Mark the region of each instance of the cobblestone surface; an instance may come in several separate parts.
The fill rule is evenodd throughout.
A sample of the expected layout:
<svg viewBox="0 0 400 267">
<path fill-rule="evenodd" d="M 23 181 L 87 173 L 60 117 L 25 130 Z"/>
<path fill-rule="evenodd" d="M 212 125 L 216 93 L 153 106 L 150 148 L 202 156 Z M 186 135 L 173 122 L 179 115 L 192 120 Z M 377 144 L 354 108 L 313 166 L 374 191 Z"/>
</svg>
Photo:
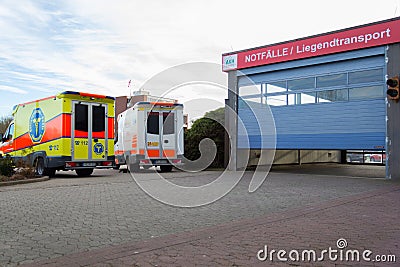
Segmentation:
<svg viewBox="0 0 400 267">
<path fill-rule="evenodd" d="M 107 255 L 104 260 L 90 265 L 99 267 L 103 264 L 131 266 L 186 266 L 190 265 L 213 266 L 255 266 L 279 265 L 351 266 L 399 266 L 400 248 L 400 227 L 398 223 L 400 212 L 400 186 L 396 191 L 376 192 L 376 194 L 367 194 L 347 200 L 350 202 L 333 201 L 322 205 L 315 205 L 312 212 L 309 208 L 297 210 L 294 214 L 286 213 L 269 216 L 251 221 L 245 221 L 235 227 L 228 225 L 218 230 L 210 229 L 207 236 L 203 231 L 201 238 L 192 237 L 192 240 L 186 240 L 182 243 L 173 244 L 182 237 L 171 237 L 170 243 L 165 244 L 160 248 L 131 255 L 134 250 L 108 255 L 106 250 L 101 255 Z M 260 250 L 264 250 L 267 244 L 267 253 L 274 249 L 277 251 L 282 249 L 286 251 L 284 258 L 288 259 L 288 253 L 292 250 L 300 251 L 300 260 L 303 250 L 311 250 L 316 251 L 315 260 L 280 262 L 277 257 L 277 253 L 273 254 L 264 261 L 257 260 L 257 254 Z M 329 249 L 329 246 L 338 252 L 332 254 L 332 261 L 326 253 L 322 261 L 317 261 L 321 256 L 321 251 Z M 347 250 L 359 250 L 359 261 L 354 261 L 351 255 L 346 259 Z M 371 261 L 365 261 L 362 257 L 363 250 L 369 250 L 373 253 L 367 258 Z M 377 262 L 377 260 L 394 256 L 397 262 Z M 343 248 L 338 246 L 337 241 L 344 238 L 347 246 Z M 265 253 L 261 252 L 260 257 L 265 257 Z"/>
<path fill-rule="evenodd" d="M 248 172 L 237 187 L 225 197 L 214 203 L 203 207 L 187 209 L 168 206 L 154 200 L 141 191 L 129 175 L 109 170 L 96 171 L 94 177 L 80 179 L 65 174 L 51 180 L 38 184 L 20 185 L 0 189 L 0 266 L 9 266 L 41 260 L 54 258 L 79 252 L 92 251 L 110 246 L 155 239 L 159 237 L 227 223 L 238 220 L 255 218 L 277 212 L 378 189 L 394 187 L 393 183 L 380 179 L 363 179 L 335 176 L 281 173 L 271 173 L 264 184 L 254 193 L 250 194 L 246 191 L 252 174 Z M 204 172 L 200 174 L 189 174 L 174 172 L 167 175 L 168 179 L 179 184 L 196 185 L 210 182 L 218 176 L 218 172 Z M 164 266 L 172 259 L 167 255 L 177 253 L 177 258 L 184 259 L 183 255 L 190 255 L 190 250 L 194 251 L 197 247 L 185 246 L 183 252 L 163 252 L 159 256 L 166 256 Z M 224 260 L 231 263 L 229 255 L 215 256 L 215 264 L 224 265 Z M 267 241 L 265 238 L 253 243 L 261 246 Z M 230 253 L 243 250 L 240 246 Z M 90 264 L 90 257 L 84 256 Z M 215 251 L 210 244 L 210 252 Z M 288 225 L 286 231 L 292 231 Z M 290 248 L 290 244 L 284 244 Z"/>
</svg>

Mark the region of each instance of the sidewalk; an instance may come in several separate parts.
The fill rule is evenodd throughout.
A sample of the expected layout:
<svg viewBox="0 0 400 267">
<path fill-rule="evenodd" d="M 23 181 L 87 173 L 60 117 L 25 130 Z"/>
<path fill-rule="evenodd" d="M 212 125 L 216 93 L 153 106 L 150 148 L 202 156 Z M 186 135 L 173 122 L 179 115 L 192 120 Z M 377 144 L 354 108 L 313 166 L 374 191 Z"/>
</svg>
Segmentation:
<svg viewBox="0 0 400 267">
<path fill-rule="evenodd" d="M 174 235 L 170 235 L 135 243 L 129 243 L 112 247 L 74 254 L 35 263 L 27 266 L 195 266 L 253 266 L 284 265 L 299 266 L 311 265 L 342 266 L 400 266 L 400 185 L 394 185 L 390 188 L 381 189 L 324 202 L 317 205 L 311 205 L 288 211 L 271 214 L 266 216 L 238 221 L 226 224 Z M 279 263 L 275 252 L 273 263 L 268 259 L 262 262 L 257 259 L 257 252 L 267 245 L 269 251 L 283 249 L 288 253 L 292 250 L 306 250 L 315 250 L 318 258 L 321 251 L 330 247 L 338 249 L 336 241 L 343 237 L 347 242 L 347 247 L 343 249 L 344 253 L 348 250 L 359 250 L 361 254 L 366 249 L 373 251 L 369 257 L 373 260 L 376 255 L 395 255 L 397 262 L 384 264 L 375 262 L 330 261 L 327 254 L 322 262 L 297 262 Z"/>
</svg>

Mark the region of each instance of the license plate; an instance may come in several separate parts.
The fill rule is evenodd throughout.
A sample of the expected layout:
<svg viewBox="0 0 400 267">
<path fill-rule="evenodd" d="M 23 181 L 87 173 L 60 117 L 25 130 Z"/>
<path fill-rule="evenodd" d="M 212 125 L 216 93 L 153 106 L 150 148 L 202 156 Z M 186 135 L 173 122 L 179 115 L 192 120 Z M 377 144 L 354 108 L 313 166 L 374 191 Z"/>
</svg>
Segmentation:
<svg viewBox="0 0 400 267">
<path fill-rule="evenodd" d="M 96 165 L 96 163 L 83 163 L 82 166 L 87 167 L 95 167 Z"/>
<path fill-rule="evenodd" d="M 158 147 L 159 146 L 159 142 L 149 142 L 151 141 L 147 142 L 147 145 L 153 147 Z"/>
<path fill-rule="evenodd" d="M 165 164 L 169 162 L 166 160 L 156 160 L 155 163 L 158 164 Z"/>
</svg>

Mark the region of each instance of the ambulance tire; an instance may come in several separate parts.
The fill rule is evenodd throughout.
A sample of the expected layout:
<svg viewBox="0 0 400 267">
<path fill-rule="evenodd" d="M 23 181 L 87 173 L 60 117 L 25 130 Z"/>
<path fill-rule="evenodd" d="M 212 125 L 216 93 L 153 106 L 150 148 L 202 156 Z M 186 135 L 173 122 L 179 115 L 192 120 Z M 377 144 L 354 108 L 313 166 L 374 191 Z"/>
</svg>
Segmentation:
<svg viewBox="0 0 400 267">
<path fill-rule="evenodd" d="M 93 172 L 93 168 L 88 168 L 90 169 L 77 169 L 75 170 L 78 176 L 81 177 L 85 177 L 90 176 Z"/>
<path fill-rule="evenodd" d="M 113 166 L 114 171 L 115 170 L 119 170 L 120 168 L 120 164 L 116 164 L 114 165 Z"/>
<path fill-rule="evenodd" d="M 42 157 L 38 157 L 35 161 L 35 165 L 34 163 L 35 169 L 35 175 L 40 177 L 44 176 L 45 173 L 44 160 Z"/>
<path fill-rule="evenodd" d="M 137 163 L 133 163 L 135 164 L 129 164 L 128 167 L 129 165 L 129 170 L 131 173 L 134 172 L 139 172 L 140 168 L 139 164 Z"/>
<path fill-rule="evenodd" d="M 49 176 L 51 178 L 55 176 L 56 170 L 55 168 L 45 168 L 44 175 Z"/>
<path fill-rule="evenodd" d="M 170 165 L 161 165 L 160 168 L 161 172 L 170 172 L 172 171 L 172 167 L 174 166 Z"/>
</svg>

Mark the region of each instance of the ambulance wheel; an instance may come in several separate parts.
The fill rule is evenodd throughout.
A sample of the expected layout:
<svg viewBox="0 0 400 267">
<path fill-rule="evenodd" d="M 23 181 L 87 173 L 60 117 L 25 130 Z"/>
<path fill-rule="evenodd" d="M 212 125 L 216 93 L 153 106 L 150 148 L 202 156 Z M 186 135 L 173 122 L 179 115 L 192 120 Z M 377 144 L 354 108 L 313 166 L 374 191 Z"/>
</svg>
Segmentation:
<svg viewBox="0 0 400 267">
<path fill-rule="evenodd" d="M 171 172 L 172 170 L 172 165 L 161 165 L 160 168 L 161 172 Z"/>
<path fill-rule="evenodd" d="M 42 157 L 38 157 L 35 161 L 35 174 L 40 177 L 42 177 L 44 174 L 45 170 L 44 163 L 44 159 Z"/>
<path fill-rule="evenodd" d="M 120 168 L 120 164 L 115 164 L 113 167 L 114 170 L 119 170 Z"/>
<path fill-rule="evenodd" d="M 46 168 L 44 172 L 44 175 L 51 177 L 50 178 L 55 176 L 56 170 L 55 168 Z"/>
<path fill-rule="evenodd" d="M 129 171 L 132 172 L 138 172 L 140 169 L 140 167 L 138 163 L 133 163 L 135 164 L 131 164 L 127 165 L 129 166 Z"/>
<path fill-rule="evenodd" d="M 78 176 L 81 177 L 85 177 L 90 176 L 93 172 L 93 168 L 88 168 L 90 169 L 77 169 L 75 170 Z"/>
</svg>

